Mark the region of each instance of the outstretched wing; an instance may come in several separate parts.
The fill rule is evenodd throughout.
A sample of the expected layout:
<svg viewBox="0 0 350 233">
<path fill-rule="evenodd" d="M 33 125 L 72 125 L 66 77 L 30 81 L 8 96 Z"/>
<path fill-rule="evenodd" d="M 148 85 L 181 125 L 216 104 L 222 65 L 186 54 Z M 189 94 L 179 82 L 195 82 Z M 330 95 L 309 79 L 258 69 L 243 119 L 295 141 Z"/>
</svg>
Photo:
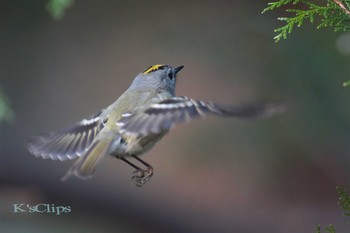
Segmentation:
<svg viewBox="0 0 350 233">
<path fill-rule="evenodd" d="M 62 160 L 73 159 L 79 157 L 88 149 L 95 137 L 98 133 L 103 128 L 104 124 L 104 119 L 101 118 L 102 111 L 88 118 L 77 123 L 66 129 L 43 136 L 39 136 L 27 145 L 27 149 L 33 154 L 37 157 L 41 157 L 45 159 L 59 160 L 64 161 Z"/>
<path fill-rule="evenodd" d="M 197 101 L 187 97 L 174 97 L 151 105 L 147 107 L 134 112 L 126 113 L 123 114 L 121 119 L 117 123 L 121 133 L 125 133 L 137 135 L 147 135 L 151 133 L 157 133 L 168 130 L 175 124 L 188 121 L 194 118 L 204 117 L 211 114 L 220 116 L 244 118 L 253 118 L 268 117 L 273 115 L 281 110 L 281 107 L 273 104 L 259 104 L 239 106 L 226 106 L 204 101 Z"/>
</svg>

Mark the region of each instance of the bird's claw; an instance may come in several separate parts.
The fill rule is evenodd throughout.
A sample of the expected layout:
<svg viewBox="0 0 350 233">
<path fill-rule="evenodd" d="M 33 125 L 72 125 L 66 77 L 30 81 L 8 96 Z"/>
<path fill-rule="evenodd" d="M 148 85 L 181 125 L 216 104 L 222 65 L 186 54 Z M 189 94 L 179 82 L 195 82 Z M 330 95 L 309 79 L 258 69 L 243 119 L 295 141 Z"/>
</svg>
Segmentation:
<svg viewBox="0 0 350 233">
<path fill-rule="evenodd" d="M 151 168 L 146 169 L 148 170 L 138 170 L 134 171 L 131 179 L 132 183 L 139 187 L 143 186 L 146 182 L 150 180 L 153 175 L 153 169 Z"/>
</svg>

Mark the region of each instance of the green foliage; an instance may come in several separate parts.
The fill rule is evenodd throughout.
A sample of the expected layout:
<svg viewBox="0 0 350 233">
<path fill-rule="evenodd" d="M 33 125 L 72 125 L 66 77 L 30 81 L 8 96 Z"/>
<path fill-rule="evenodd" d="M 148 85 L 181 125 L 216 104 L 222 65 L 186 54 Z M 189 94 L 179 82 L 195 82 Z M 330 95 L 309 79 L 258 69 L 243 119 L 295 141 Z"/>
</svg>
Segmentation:
<svg viewBox="0 0 350 233">
<path fill-rule="evenodd" d="M 49 1 L 46 6 L 47 9 L 52 16 L 54 18 L 57 20 L 61 19 L 64 15 L 65 10 L 71 6 L 73 5 L 74 0 L 49 0 Z"/>
<path fill-rule="evenodd" d="M 348 217 L 350 217 L 350 196 L 346 189 L 339 187 L 336 188 L 340 196 L 339 199 L 338 203 L 340 206 L 340 208 L 344 211 L 344 215 Z"/>
<path fill-rule="evenodd" d="M 339 195 L 339 199 L 338 203 L 341 209 L 345 211 L 344 214 L 346 216 L 350 217 L 350 196 L 346 189 L 340 187 L 336 187 L 336 189 Z M 336 233 L 334 226 L 331 224 L 328 226 L 324 227 L 325 231 L 329 233 Z M 322 226 L 318 225 L 315 233 L 321 233 L 321 227 Z"/>
<path fill-rule="evenodd" d="M 268 7 L 265 8 L 262 13 L 266 13 L 265 12 L 273 10 L 285 5 L 290 4 L 291 4 L 295 5 L 301 1 L 303 0 L 278 0 L 280 1 L 272 2 L 268 3 Z"/>
<path fill-rule="evenodd" d="M 330 225 L 323 228 L 327 231 L 325 232 L 332 233 L 336 233 L 335 230 L 334 226 L 331 224 Z M 316 231 L 316 233 L 321 233 L 321 227 L 322 226 L 318 225 Z"/>
<path fill-rule="evenodd" d="M 350 0 L 323 0 L 324 5 L 319 5 L 314 3 L 310 0 L 281 0 L 277 1 L 268 3 L 268 6 L 264 9 L 262 13 L 263 13 L 285 7 L 287 12 L 292 15 L 289 17 L 279 17 L 278 20 L 283 21 L 287 24 L 281 27 L 274 30 L 277 34 L 274 38 L 276 42 L 280 41 L 282 39 L 286 39 L 288 34 L 290 34 L 296 26 L 299 27 L 303 25 L 305 21 L 310 21 L 308 22 L 314 23 L 316 18 L 319 19 L 317 25 L 317 29 L 328 27 L 332 27 L 336 31 L 350 31 Z"/>
<path fill-rule="evenodd" d="M 343 83 L 344 88 L 345 87 L 346 87 L 350 86 L 350 80 Z"/>
<path fill-rule="evenodd" d="M 1 88 L 0 89 L 0 125 L 3 122 L 12 122 L 10 121 L 14 120 L 14 114 L 9 105 L 8 100 L 3 92 Z"/>
</svg>

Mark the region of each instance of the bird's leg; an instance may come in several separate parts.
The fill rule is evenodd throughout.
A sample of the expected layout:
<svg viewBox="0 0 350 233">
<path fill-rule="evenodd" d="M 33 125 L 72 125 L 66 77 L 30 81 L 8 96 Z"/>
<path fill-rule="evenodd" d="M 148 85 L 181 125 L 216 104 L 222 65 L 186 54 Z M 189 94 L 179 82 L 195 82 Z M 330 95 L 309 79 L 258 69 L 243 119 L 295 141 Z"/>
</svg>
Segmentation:
<svg viewBox="0 0 350 233">
<path fill-rule="evenodd" d="M 146 166 L 147 170 L 145 170 L 145 175 L 150 178 L 147 179 L 151 178 L 152 175 L 153 177 L 153 167 L 149 164 L 143 160 L 138 157 L 134 155 L 133 156 L 133 157 L 145 166 Z"/>
<path fill-rule="evenodd" d="M 147 168 L 146 170 L 136 171 L 133 173 L 132 180 L 138 187 L 140 187 L 148 181 L 153 175 L 153 167 L 149 164 L 138 157 L 134 155 L 132 157 L 139 161 L 141 163 Z"/>
<path fill-rule="evenodd" d="M 153 170 L 152 166 L 147 163 L 136 156 L 133 156 L 133 157 L 144 165 L 145 165 L 147 169 L 146 170 L 142 169 L 129 161 L 123 157 L 120 158 L 121 160 L 125 162 L 131 166 L 137 170 L 135 171 L 134 171 L 131 179 L 134 184 L 139 187 L 140 187 L 146 183 L 152 176 L 153 174 Z"/>
</svg>

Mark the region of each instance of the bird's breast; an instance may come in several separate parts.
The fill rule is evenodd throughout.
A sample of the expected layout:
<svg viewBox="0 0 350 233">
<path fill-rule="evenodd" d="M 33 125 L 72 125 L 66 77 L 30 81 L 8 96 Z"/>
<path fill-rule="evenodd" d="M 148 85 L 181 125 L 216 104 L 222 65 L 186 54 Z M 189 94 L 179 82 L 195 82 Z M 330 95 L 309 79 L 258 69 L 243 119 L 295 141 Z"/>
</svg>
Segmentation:
<svg viewBox="0 0 350 233">
<path fill-rule="evenodd" d="M 120 135 L 120 138 L 113 142 L 112 142 L 110 154 L 117 157 L 126 157 L 134 155 L 137 156 L 137 155 L 141 155 L 146 152 L 150 150 L 167 132 L 163 132 L 158 134 L 142 135 L 137 136 L 133 135 L 124 134 Z"/>
</svg>

